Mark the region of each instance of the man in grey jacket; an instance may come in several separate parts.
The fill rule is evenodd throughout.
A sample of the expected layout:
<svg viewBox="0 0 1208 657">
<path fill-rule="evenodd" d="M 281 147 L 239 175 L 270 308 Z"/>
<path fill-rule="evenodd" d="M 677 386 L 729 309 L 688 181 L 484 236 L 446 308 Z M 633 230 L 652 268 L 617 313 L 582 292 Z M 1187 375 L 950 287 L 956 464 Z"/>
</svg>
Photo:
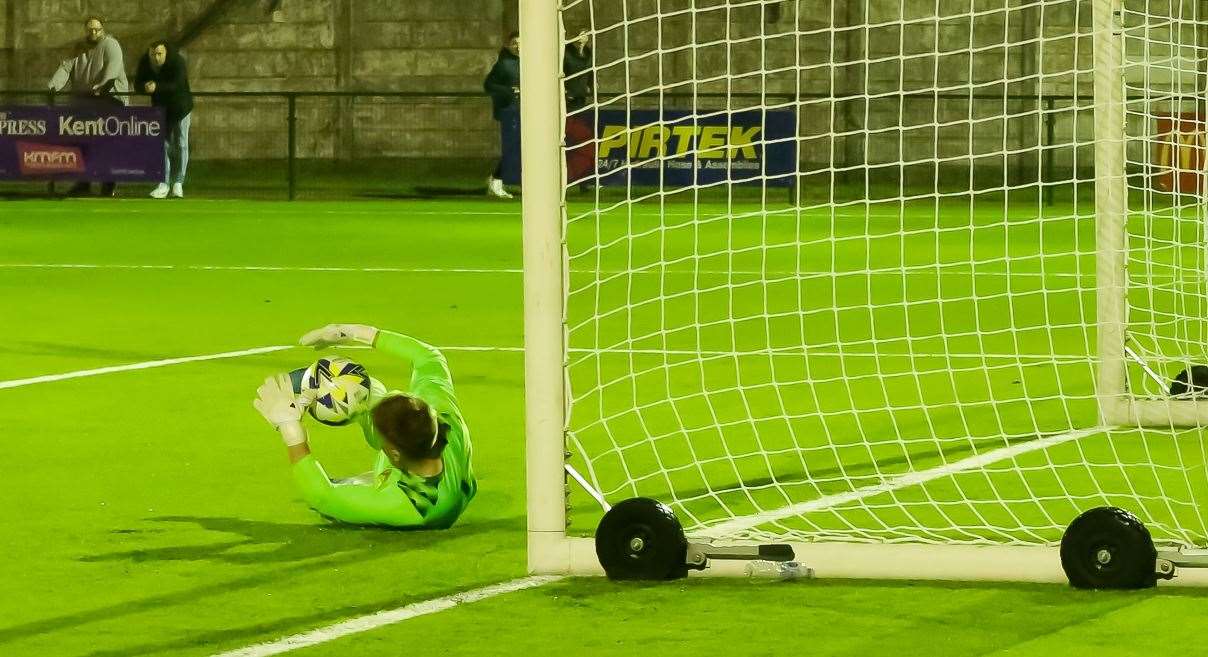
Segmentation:
<svg viewBox="0 0 1208 657">
<path fill-rule="evenodd" d="M 73 57 L 63 61 L 52 77 L 48 85 L 51 90 L 57 92 L 69 90 L 73 104 L 125 104 L 125 96 L 121 95 L 131 91 L 125 70 L 123 53 L 119 42 L 105 32 L 102 19 L 93 15 L 85 20 L 85 38 Z M 90 185 L 86 182 L 80 182 L 71 190 L 72 194 L 90 193 Z M 110 181 L 102 185 L 102 196 L 113 196 L 116 185 Z"/>
</svg>

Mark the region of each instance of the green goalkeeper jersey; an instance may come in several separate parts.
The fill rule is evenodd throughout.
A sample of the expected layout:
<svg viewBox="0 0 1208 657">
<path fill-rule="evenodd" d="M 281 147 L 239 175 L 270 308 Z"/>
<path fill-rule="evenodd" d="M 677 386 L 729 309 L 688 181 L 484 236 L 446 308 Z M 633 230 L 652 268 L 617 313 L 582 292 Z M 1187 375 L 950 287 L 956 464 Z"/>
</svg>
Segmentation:
<svg viewBox="0 0 1208 657">
<path fill-rule="evenodd" d="M 407 394 L 422 399 L 436 411 L 440 423 L 447 425 L 447 444 L 442 453 L 443 472 L 435 477 L 420 477 L 393 466 L 381 450 L 382 440 L 373 424 L 370 411 L 355 417 L 368 444 L 378 452 L 371 479 L 347 483 L 333 482 L 312 454 L 293 465 L 294 479 L 303 498 L 311 507 L 324 516 L 347 523 L 382 525 L 403 528 L 448 528 L 454 523 L 476 493 L 477 485 L 472 469 L 470 436 L 456 399 L 447 362 L 438 350 L 416 339 L 380 329 L 374 345 L 377 350 L 411 361 L 413 374 Z M 371 408 L 385 398 L 402 392 L 390 391 L 374 379 L 371 396 Z"/>
</svg>

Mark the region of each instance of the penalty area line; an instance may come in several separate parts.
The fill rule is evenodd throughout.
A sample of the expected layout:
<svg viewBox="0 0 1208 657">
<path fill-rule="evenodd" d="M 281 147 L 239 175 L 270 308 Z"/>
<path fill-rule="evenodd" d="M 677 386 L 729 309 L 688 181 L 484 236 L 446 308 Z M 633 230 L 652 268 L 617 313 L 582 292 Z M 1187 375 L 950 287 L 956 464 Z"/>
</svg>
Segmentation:
<svg viewBox="0 0 1208 657">
<path fill-rule="evenodd" d="M 562 576 L 531 576 L 416 603 L 355 618 L 311 631 L 292 635 L 270 642 L 256 644 L 232 651 L 221 653 L 214 657 L 265 657 L 327 642 L 349 635 L 365 632 L 410 619 L 440 612 L 462 605 L 517 591 L 534 588 L 562 579 Z"/>
<path fill-rule="evenodd" d="M 244 350 L 205 355 L 166 359 L 114 366 L 20 379 L 4 381 L 0 381 L 0 389 L 14 388 L 43 383 L 47 383 L 106 374 L 154 368 L 193 362 L 231 358 L 274 352 L 294 348 L 291 346 L 271 346 Z"/>
<path fill-rule="evenodd" d="M 675 350 L 611 348 L 593 349 L 571 347 L 569 353 L 588 357 L 605 354 L 698 356 L 712 358 L 750 356 L 757 357 L 780 356 L 801 356 L 863 358 L 959 359 L 1037 361 L 1033 363 L 1018 362 L 1022 366 L 1033 364 L 1062 363 L 1079 363 L 1085 361 L 1088 356 L 1073 354 L 1021 354 L 913 353 L 845 351 L 779 350 L 723 351 Z M 80 378 L 204 361 L 232 358 L 305 348 L 293 345 L 278 345 L 244 350 L 135 363 L 4 381 L 0 381 L 0 390 Z M 457 345 L 439 347 L 444 352 L 489 353 L 523 353 L 526 348 L 518 346 L 491 346 Z M 367 350 L 371 348 L 359 346 L 346 346 L 338 349 Z M 685 363 L 671 363 L 679 366 Z"/>
<path fill-rule="evenodd" d="M 251 349 L 212 354 L 166 359 L 84 370 L 5 381 L 0 381 L 0 390 L 114 373 L 148 369 L 195 362 L 233 358 L 269 353 L 304 347 L 293 345 L 278 345 Z M 464 346 L 441 347 L 441 351 L 458 352 L 523 352 L 523 348 L 515 347 Z"/>
</svg>

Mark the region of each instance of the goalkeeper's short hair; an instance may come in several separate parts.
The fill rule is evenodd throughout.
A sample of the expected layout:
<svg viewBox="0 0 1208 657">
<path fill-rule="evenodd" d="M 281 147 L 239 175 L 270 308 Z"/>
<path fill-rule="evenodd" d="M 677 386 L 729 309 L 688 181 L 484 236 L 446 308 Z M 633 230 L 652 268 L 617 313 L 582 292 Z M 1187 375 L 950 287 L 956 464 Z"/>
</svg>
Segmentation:
<svg viewBox="0 0 1208 657">
<path fill-rule="evenodd" d="M 387 442 L 405 457 L 412 460 L 439 458 L 447 442 L 445 434 L 448 429 L 447 425 L 439 421 L 431 407 L 421 399 L 405 395 L 397 395 L 386 398 L 373 409 L 372 418 L 374 426 Z"/>
</svg>

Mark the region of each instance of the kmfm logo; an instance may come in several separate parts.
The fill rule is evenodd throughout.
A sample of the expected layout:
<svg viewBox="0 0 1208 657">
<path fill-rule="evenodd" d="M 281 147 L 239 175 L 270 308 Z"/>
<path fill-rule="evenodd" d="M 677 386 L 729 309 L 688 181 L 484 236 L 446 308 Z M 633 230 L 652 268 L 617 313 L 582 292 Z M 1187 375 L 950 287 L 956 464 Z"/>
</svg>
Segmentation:
<svg viewBox="0 0 1208 657">
<path fill-rule="evenodd" d="M 1196 113 L 1186 113 L 1157 118 L 1157 141 L 1153 160 L 1157 170 L 1152 185 L 1159 191 L 1192 194 L 1200 192 L 1204 188 L 1206 135 L 1204 118 Z"/>
<path fill-rule="evenodd" d="M 602 159 L 624 155 L 629 161 L 642 160 L 670 155 L 683 156 L 693 151 L 696 157 L 702 159 L 758 159 L 757 143 L 763 130 L 761 126 L 693 125 L 652 125 L 630 128 L 625 125 L 610 124 L 603 127 L 597 156 Z"/>
<path fill-rule="evenodd" d="M 29 176 L 65 173 L 83 173 L 86 169 L 83 155 L 81 149 L 69 146 L 23 142 L 18 142 L 17 147 L 21 174 Z"/>
</svg>

